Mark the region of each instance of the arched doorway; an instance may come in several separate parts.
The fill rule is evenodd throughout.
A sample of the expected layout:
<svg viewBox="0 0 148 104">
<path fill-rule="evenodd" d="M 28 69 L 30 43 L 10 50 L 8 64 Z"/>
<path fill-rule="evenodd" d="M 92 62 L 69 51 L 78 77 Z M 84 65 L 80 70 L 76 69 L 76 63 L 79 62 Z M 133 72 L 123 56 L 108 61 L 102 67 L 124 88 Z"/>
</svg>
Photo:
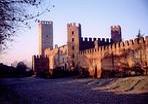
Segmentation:
<svg viewBox="0 0 148 104">
<path fill-rule="evenodd" d="M 94 77 L 95 78 L 97 78 L 98 75 L 97 70 L 97 66 L 95 66 Z"/>
</svg>

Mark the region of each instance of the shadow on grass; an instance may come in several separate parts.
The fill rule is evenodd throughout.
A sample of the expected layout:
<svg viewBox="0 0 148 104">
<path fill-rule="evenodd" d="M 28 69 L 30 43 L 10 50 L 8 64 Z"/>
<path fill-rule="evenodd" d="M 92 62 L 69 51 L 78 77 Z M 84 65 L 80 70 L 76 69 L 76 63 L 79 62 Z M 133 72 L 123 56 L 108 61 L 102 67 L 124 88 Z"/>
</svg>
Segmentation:
<svg viewBox="0 0 148 104">
<path fill-rule="evenodd" d="M 0 104 L 19 104 L 23 103 L 24 104 L 28 104 L 28 103 L 27 99 L 23 99 L 25 98 L 21 99 L 23 98 L 20 99 L 20 96 L 14 91 L 12 90 L 14 89 L 12 89 L 7 86 L 0 84 Z"/>
</svg>

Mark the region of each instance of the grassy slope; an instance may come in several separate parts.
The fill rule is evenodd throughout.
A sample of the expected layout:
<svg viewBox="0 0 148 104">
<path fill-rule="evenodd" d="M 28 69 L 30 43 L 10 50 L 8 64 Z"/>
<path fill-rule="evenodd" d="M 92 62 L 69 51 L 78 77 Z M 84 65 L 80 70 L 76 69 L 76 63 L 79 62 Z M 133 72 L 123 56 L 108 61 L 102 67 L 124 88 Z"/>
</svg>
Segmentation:
<svg viewBox="0 0 148 104">
<path fill-rule="evenodd" d="M 123 93 L 146 93 L 144 92 L 148 93 L 148 76 L 137 76 L 135 77 L 120 78 L 106 79 L 100 79 L 96 81 L 97 80 L 92 81 L 87 83 L 87 85 L 89 85 L 93 87 L 93 90 L 104 90 L 116 92 Z"/>
</svg>

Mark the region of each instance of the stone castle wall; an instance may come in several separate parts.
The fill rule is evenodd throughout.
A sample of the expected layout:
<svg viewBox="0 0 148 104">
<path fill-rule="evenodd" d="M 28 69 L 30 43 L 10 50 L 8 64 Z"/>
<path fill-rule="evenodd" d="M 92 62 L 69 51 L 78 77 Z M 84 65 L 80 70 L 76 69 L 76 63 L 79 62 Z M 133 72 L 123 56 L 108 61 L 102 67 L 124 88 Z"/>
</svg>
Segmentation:
<svg viewBox="0 0 148 104">
<path fill-rule="evenodd" d="M 45 50 L 45 54 L 49 59 L 49 70 L 53 71 L 51 70 L 61 67 L 65 69 L 68 68 L 69 64 L 68 63 L 68 58 L 67 45 L 65 45 L 58 47 L 58 46 L 51 50 L 52 49 L 47 49 Z"/>
<path fill-rule="evenodd" d="M 96 76 L 100 77 L 103 70 L 117 70 L 121 68 L 119 67 L 131 67 L 138 63 L 142 64 L 143 66 L 147 66 L 148 64 L 148 54 L 147 56 L 148 50 L 148 36 L 144 38 L 137 38 L 133 40 L 123 41 L 125 42 L 119 42 L 104 46 L 100 46 L 96 48 L 89 49 L 82 51 L 80 51 L 79 66 L 84 68 L 88 69 L 90 73 L 93 76 L 97 71 L 98 75 Z"/>
</svg>

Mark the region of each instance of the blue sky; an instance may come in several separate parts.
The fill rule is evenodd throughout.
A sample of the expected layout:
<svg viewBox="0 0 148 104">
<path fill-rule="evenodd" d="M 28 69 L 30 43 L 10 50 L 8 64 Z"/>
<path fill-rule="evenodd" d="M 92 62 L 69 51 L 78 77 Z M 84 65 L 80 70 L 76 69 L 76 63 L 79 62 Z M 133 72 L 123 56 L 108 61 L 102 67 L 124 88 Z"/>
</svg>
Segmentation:
<svg viewBox="0 0 148 104">
<path fill-rule="evenodd" d="M 122 34 L 123 40 L 127 40 L 130 39 L 135 38 L 138 32 L 139 28 L 144 35 L 148 34 L 148 1 L 146 0 L 51 0 L 51 3 L 55 5 L 55 8 L 52 9 L 50 13 L 47 13 L 43 15 L 38 19 L 43 20 L 52 20 L 54 24 L 54 44 L 63 45 L 61 44 L 66 44 L 67 38 L 67 33 L 66 24 L 69 23 L 73 22 L 80 23 L 82 26 L 82 36 L 89 37 L 106 37 L 104 38 L 110 37 L 110 26 L 113 25 L 120 25 L 122 29 Z M 27 29 L 24 29 L 18 32 L 17 36 L 14 37 L 14 42 L 9 43 L 9 49 L 5 50 L 4 54 L 0 56 L 1 58 L 0 62 L 2 62 L 10 65 L 12 62 L 17 61 L 27 60 L 27 61 L 31 62 L 31 56 L 38 53 L 38 43 L 37 28 L 37 24 L 33 22 L 30 24 L 32 25 L 32 29 L 31 30 Z"/>
</svg>

